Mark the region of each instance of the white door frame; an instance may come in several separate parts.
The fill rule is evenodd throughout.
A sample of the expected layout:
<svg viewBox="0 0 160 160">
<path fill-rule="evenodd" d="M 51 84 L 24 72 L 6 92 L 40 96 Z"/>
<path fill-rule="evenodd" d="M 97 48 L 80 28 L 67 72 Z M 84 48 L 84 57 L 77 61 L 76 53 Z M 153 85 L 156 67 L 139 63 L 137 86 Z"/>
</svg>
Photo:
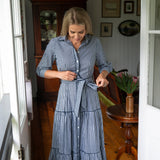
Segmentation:
<svg viewBox="0 0 160 160">
<path fill-rule="evenodd" d="M 21 143 L 24 148 L 25 160 L 29 160 L 30 154 L 30 149 L 29 145 L 30 141 L 30 132 L 28 124 L 28 119 L 26 107 L 25 83 L 24 76 L 24 64 L 23 60 L 22 39 L 21 40 L 22 34 L 20 29 L 19 33 L 14 31 L 17 29 L 17 22 L 18 24 L 18 29 L 21 28 L 21 21 L 20 8 L 19 4 L 20 0 L 1 0 L 0 11 L 1 12 L 0 17 L 2 21 L 0 23 L 1 47 L 0 52 L 1 50 L 2 65 L 1 63 L 2 68 L 3 94 L 9 94 L 10 96 L 10 102 L 12 118 L 13 143 L 12 150 L 11 160 L 17 160 L 19 159 L 18 152 L 20 149 Z M 10 4 L 14 2 L 17 7 L 15 11 L 12 7 L 14 5 Z M 15 15 L 12 15 L 14 11 Z M 19 47 L 18 51 L 16 49 Z"/>
<path fill-rule="evenodd" d="M 149 19 L 151 15 L 154 22 L 154 13 L 150 13 L 150 1 L 154 4 L 153 0 L 146 0 L 141 0 L 141 12 L 141 24 L 140 45 L 140 84 L 139 105 L 139 125 L 138 132 L 139 130 L 138 137 L 138 160 L 156 160 L 160 159 L 159 149 L 160 147 L 160 129 L 159 125 L 160 119 L 160 110 L 153 106 L 148 103 L 149 99 L 148 97 L 153 94 L 148 92 L 149 87 L 148 86 L 149 82 L 152 86 L 153 82 L 152 81 L 153 74 L 152 72 L 150 73 L 151 70 L 154 70 L 153 65 L 154 64 L 149 64 L 149 58 L 152 58 L 153 60 L 154 47 L 151 47 L 155 44 L 153 40 L 149 39 L 149 35 L 152 34 L 157 34 L 157 31 L 151 31 L 150 32 L 149 27 L 150 22 Z M 150 44 L 149 46 L 149 41 L 150 40 Z M 149 53 L 151 56 L 149 57 Z M 152 97 L 150 100 L 152 101 Z M 151 79 L 148 78 L 151 77 Z"/>
</svg>

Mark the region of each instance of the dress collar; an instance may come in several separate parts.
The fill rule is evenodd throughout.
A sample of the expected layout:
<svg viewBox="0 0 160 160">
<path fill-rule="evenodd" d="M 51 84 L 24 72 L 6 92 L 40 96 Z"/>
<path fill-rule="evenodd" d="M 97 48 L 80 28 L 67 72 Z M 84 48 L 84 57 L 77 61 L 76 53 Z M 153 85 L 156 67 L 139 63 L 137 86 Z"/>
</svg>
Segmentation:
<svg viewBox="0 0 160 160">
<path fill-rule="evenodd" d="M 91 39 L 92 35 L 86 34 L 84 39 L 82 43 L 83 43 L 87 44 Z M 58 39 L 59 41 L 63 41 L 70 42 L 70 40 L 68 40 L 67 36 L 59 36 Z"/>
</svg>

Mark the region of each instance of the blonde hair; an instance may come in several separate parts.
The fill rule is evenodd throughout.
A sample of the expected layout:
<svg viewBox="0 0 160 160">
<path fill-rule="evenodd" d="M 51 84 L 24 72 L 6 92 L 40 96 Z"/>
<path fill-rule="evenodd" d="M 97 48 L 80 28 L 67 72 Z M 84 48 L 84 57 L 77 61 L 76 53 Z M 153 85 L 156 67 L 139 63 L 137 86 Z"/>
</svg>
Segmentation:
<svg viewBox="0 0 160 160">
<path fill-rule="evenodd" d="M 61 34 L 62 36 L 66 36 L 68 34 L 69 26 L 70 25 L 74 24 L 79 25 L 85 25 L 86 33 L 87 34 L 91 34 L 91 35 L 93 34 L 92 29 L 92 24 L 90 16 L 88 15 L 87 11 L 86 11 L 82 8 L 76 7 L 72 7 L 74 8 L 71 8 L 67 11 L 66 12 L 64 16 L 62 25 Z"/>
</svg>

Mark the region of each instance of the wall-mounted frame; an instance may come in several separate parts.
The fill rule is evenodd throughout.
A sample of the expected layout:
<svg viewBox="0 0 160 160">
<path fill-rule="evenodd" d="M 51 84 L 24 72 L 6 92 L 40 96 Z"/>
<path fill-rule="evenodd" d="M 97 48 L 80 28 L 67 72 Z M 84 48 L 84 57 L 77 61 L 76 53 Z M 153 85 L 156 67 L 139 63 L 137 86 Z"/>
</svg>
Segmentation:
<svg viewBox="0 0 160 160">
<path fill-rule="evenodd" d="M 124 13 L 133 13 L 134 11 L 134 1 L 124 1 Z"/>
<path fill-rule="evenodd" d="M 102 0 L 102 17 L 113 18 L 115 18 L 120 17 L 121 9 L 121 0 Z"/>
<path fill-rule="evenodd" d="M 140 11 L 141 7 L 141 0 L 137 0 L 137 16 L 140 16 L 140 13 L 141 9 Z"/>
<path fill-rule="evenodd" d="M 112 37 L 112 26 L 113 24 L 109 22 L 101 22 L 101 26 L 100 35 L 102 37 Z"/>
<path fill-rule="evenodd" d="M 135 22 L 137 21 L 130 20 L 126 20 L 126 21 L 121 22 L 118 27 L 119 32 L 123 35 L 126 36 L 133 36 L 139 33 L 140 31 L 140 27 L 139 23 Z"/>
</svg>

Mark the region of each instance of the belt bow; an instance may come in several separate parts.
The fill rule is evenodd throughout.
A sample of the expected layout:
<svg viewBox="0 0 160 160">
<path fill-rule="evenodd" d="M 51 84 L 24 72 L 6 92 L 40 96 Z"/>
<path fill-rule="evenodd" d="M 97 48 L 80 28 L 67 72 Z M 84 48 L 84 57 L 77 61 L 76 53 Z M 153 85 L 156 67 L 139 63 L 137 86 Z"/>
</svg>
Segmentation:
<svg viewBox="0 0 160 160">
<path fill-rule="evenodd" d="M 81 104 L 82 95 L 83 93 L 83 97 L 84 101 L 83 104 L 85 108 L 86 106 L 86 96 L 85 92 L 82 91 L 84 91 L 84 87 L 85 85 L 96 91 L 98 87 L 97 86 L 93 81 L 91 78 L 86 79 L 78 78 L 77 79 L 73 81 L 69 81 L 61 80 L 62 83 L 71 83 L 76 82 L 77 84 L 77 89 L 76 98 L 76 102 L 74 110 L 74 112 L 77 118 L 79 116 L 80 102 Z"/>
<path fill-rule="evenodd" d="M 77 118 L 79 116 L 80 102 L 81 104 L 82 94 L 83 94 L 84 100 L 83 104 L 85 104 L 84 106 L 86 107 L 86 95 L 84 91 L 83 93 L 84 89 L 85 85 L 96 91 L 98 87 L 97 86 L 94 82 L 89 79 L 80 79 L 82 78 L 76 80 L 78 84 L 77 87 L 76 102 L 74 112 Z"/>
</svg>

